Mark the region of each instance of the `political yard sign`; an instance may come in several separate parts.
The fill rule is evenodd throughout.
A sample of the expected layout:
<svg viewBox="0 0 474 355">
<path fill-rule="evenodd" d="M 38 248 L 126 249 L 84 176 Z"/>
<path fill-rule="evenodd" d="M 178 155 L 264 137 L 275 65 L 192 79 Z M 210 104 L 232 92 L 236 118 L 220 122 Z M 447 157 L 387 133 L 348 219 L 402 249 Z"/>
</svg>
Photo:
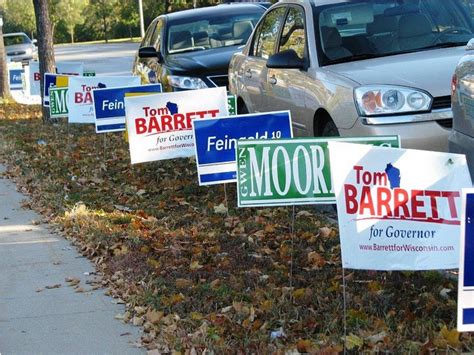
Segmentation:
<svg viewBox="0 0 474 355">
<path fill-rule="evenodd" d="M 43 106 L 48 107 L 49 107 L 50 102 L 49 101 L 49 92 L 50 88 L 54 87 L 59 88 L 59 87 L 64 88 L 68 88 L 69 78 L 67 75 L 63 75 L 50 73 L 45 73 L 44 78 L 44 89 Z"/>
<path fill-rule="evenodd" d="M 343 266 L 347 268 L 373 270 L 421 270 L 457 268 L 459 264 L 459 238 L 461 218 L 461 189 L 472 185 L 464 155 L 413 150 L 376 147 L 338 142 L 329 142 L 333 186 L 336 194 Z"/>
<path fill-rule="evenodd" d="M 127 128 L 132 164 L 182 157 L 189 157 L 194 155 L 194 142 L 191 121 L 198 118 L 212 118 L 228 116 L 227 96 L 225 87 L 167 93 L 153 95 L 130 97 L 125 97 L 125 103 Z"/>
<path fill-rule="evenodd" d="M 161 84 L 152 84 L 150 85 L 145 85 L 125 87 L 115 88 L 96 89 L 92 91 L 94 106 L 96 130 L 96 133 L 101 133 L 125 131 L 125 106 L 124 99 L 127 93 L 159 93 L 162 91 Z"/>
<path fill-rule="evenodd" d="M 28 66 L 25 69 L 26 89 L 29 94 L 33 96 L 41 94 L 40 83 L 40 79 L 39 62 L 35 61 L 30 61 Z M 74 76 L 83 75 L 84 65 L 80 62 L 56 62 L 56 74 Z"/>
<path fill-rule="evenodd" d="M 67 101 L 68 89 L 67 87 L 50 87 L 49 90 L 50 116 L 53 118 L 68 117 L 68 112 Z"/>
<path fill-rule="evenodd" d="M 289 111 L 283 111 L 281 112 L 270 112 L 266 113 L 232 116 L 216 119 L 198 119 L 193 121 L 193 130 L 195 139 L 198 176 L 200 185 L 207 185 L 230 182 L 236 182 L 236 152 L 236 144 L 239 139 L 261 139 L 263 140 L 285 138 L 292 138 L 291 116 Z"/>
<path fill-rule="evenodd" d="M 474 331 L 474 189 L 463 189 L 462 194 L 462 207 L 461 230 L 460 253 L 460 258 L 458 284 L 458 323 L 457 327 L 458 331 L 466 332 L 470 332 Z"/>
<path fill-rule="evenodd" d="M 379 137 L 355 138 L 305 138 L 288 140 L 268 141 L 261 141 L 255 140 L 247 141 L 239 140 L 237 144 L 236 156 L 237 166 L 237 191 L 239 207 L 278 206 L 312 204 L 331 204 L 337 202 L 332 188 L 328 147 L 328 141 L 341 141 L 392 147 L 400 147 L 398 136 L 381 136 Z"/>
<path fill-rule="evenodd" d="M 24 74 L 24 70 L 22 67 L 21 63 L 16 63 L 12 62 L 14 63 L 8 63 L 9 83 L 10 90 L 22 90 L 23 88 L 22 74 Z"/>
<path fill-rule="evenodd" d="M 90 77 L 79 76 L 75 77 L 70 77 L 69 84 L 68 106 L 69 112 L 69 123 L 95 123 L 94 109 L 92 91 L 95 89 L 102 89 L 115 87 L 134 86 L 140 85 L 140 77 L 136 76 L 100 76 Z"/>
</svg>

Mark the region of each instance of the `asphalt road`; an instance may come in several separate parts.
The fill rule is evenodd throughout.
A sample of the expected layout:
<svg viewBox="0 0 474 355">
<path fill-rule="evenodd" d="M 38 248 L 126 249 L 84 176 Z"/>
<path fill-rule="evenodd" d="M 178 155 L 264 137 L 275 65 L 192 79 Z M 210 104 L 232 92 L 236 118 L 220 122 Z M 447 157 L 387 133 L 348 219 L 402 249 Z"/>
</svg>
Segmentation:
<svg viewBox="0 0 474 355">
<path fill-rule="evenodd" d="M 64 45 L 59 45 L 55 46 L 55 53 L 56 61 L 73 62 L 83 62 L 86 70 L 94 70 L 97 75 L 130 75 L 131 73 L 134 56 L 139 46 L 139 43 L 124 42 L 126 43 L 96 44 L 86 44 Z"/>
</svg>

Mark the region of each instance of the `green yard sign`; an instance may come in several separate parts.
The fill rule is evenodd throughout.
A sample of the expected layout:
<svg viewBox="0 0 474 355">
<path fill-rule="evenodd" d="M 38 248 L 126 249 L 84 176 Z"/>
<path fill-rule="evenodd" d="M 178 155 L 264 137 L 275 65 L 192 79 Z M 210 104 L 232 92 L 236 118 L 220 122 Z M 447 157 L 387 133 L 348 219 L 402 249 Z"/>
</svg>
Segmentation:
<svg viewBox="0 0 474 355">
<path fill-rule="evenodd" d="M 343 138 L 311 138 L 272 140 L 238 140 L 236 149 L 238 206 L 243 207 L 276 206 L 312 204 L 335 204 L 335 196 L 332 186 L 329 159 L 328 142 L 333 140 L 351 143 L 355 143 L 400 148 L 399 136 L 377 136 L 379 137 Z"/>
<path fill-rule="evenodd" d="M 83 74 L 83 76 L 92 77 L 96 76 L 96 72 L 95 71 L 87 70 L 89 71 L 84 71 Z"/>
<path fill-rule="evenodd" d="M 233 116 L 236 115 L 237 115 L 237 103 L 236 96 L 230 95 L 227 98 L 229 115 Z"/>
<path fill-rule="evenodd" d="M 68 117 L 67 97 L 68 89 L 67 87 L 61 87 L 55 88 L 53 87 L 49 89 L 50 111 L 50 116 L 53 118 Z"/>
</svg>

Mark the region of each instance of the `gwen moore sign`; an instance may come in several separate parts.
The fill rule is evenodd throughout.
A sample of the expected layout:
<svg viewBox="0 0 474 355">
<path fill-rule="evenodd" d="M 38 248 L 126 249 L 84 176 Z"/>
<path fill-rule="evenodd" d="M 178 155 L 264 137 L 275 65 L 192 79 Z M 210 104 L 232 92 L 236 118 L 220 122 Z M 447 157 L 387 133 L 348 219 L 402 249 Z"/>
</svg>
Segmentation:
<svg viewBox="0 0 474 355">
<path fill-rule="evenodd" d="M 337 203 L 343 267 L 370 270 L 420 270 L 457 268 L 459 264 L 459 240 L 461 212 L 461 189 L 472 186 L 465 155 L 403 149 L 391 149 L 338 142 L 330 142 L 329 147 L 333 182 Z"/>
<path fill-rule="evenodd" d="M 69 110 L 69 123 L 95 123 L 92 90 L 115 87 L 132 86 L 140 85 L 140 77 L 136 76 L 99 76 L 91 77 L 77 76 L 75 77 L 70 77 L 69 82 L 68 108 Z"/>
<path fill-rule="evenodd" d="M 92 92 L 93 96 L 96 128 L 96 133 L 101 133 L 125 131 L 125 106 L 124 99 L 126 94 L 131 93 L 159 93 L 162 91 L 161 84 L 153 84 L 149 85 L 145 85 L 125 87 L 116 88 L 96 89 Z"/>
<path fill-rule="evenodd" d="M 458 284 L 458 321 L 457 330 L 463 332 L 474 331 L 474 189 L 463 189 L 462 194 L 462 207 L 461 230 L 460 253 L 460 258 Z"/>
<path fill-rule="evenodd" d="M 67 101 L 68 89 L 67 87 L 49 87 L 49 100 L 50 116 L 53 118 L 68 117 L 68 112 Z"/>
<path fill-rule="evenodd" d="M 356 138 L 305 138 L 288 140 L 268 141 L 261 141 L 253 140 L 249 141 L 239 140 L 237 144 L 236 154 L 237 168 L 237 191 L 239 207 L 277 206 L 311 204 L 328 204 L 335 203 L 335 197 L 331 182 L 329 154 L 327 147 L 329 141 L 342 141 L 391 147 L 400 147 L 399 138 L 395 136 L 382 136 L 378 137 Z"/>
<path fill-rule="evenodd" d="M 291 117 L 289 111 L 283 111 L 281 112 L 270 112 L 266 113 L 232 116 L 216 119 L 199 119 L 193 121 L 193 130 L 195 139 L 198 176 L 200 185 L 207 185 L 230 182 L 236 182 L 236 171 L 235 156 L 236 142 L 240 139 L 260 139 L 265 140 L 292 137 Z"/>
<path fill-rule="evenodd" d="M 198 118 L 212 118 L 228 116 L 227 96 L 225 87 L 206 89 L 167 93 L 153 95 L 130 97 L 125 97 L 125 102 L 127 129 L 132 164 L 182 157 L 189 157 L 194 155 L 194 142 L 191 121 Z"/>
</svg>

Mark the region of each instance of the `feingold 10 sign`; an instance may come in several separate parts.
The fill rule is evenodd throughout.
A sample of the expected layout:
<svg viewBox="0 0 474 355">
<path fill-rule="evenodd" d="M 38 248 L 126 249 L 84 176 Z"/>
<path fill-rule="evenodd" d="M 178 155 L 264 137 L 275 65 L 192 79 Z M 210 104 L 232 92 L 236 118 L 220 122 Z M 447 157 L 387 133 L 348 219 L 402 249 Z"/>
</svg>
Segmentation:
<svg viewBox="0 0 474 355">
<path fill-rule="evenodd" d="M 400 147 L 399 136 L 381 136 L 377 137 L 351 138 L 312 138 L 269 140 L 238 140 L 236 149 L 238 204 L 239 207 L 275 206 L 312 204 L 332 204 L 336 202 L 334 192 L 332 188 L 328 147 L 328 141 L 340 141 L 390 147 Z"/>
</svg>

